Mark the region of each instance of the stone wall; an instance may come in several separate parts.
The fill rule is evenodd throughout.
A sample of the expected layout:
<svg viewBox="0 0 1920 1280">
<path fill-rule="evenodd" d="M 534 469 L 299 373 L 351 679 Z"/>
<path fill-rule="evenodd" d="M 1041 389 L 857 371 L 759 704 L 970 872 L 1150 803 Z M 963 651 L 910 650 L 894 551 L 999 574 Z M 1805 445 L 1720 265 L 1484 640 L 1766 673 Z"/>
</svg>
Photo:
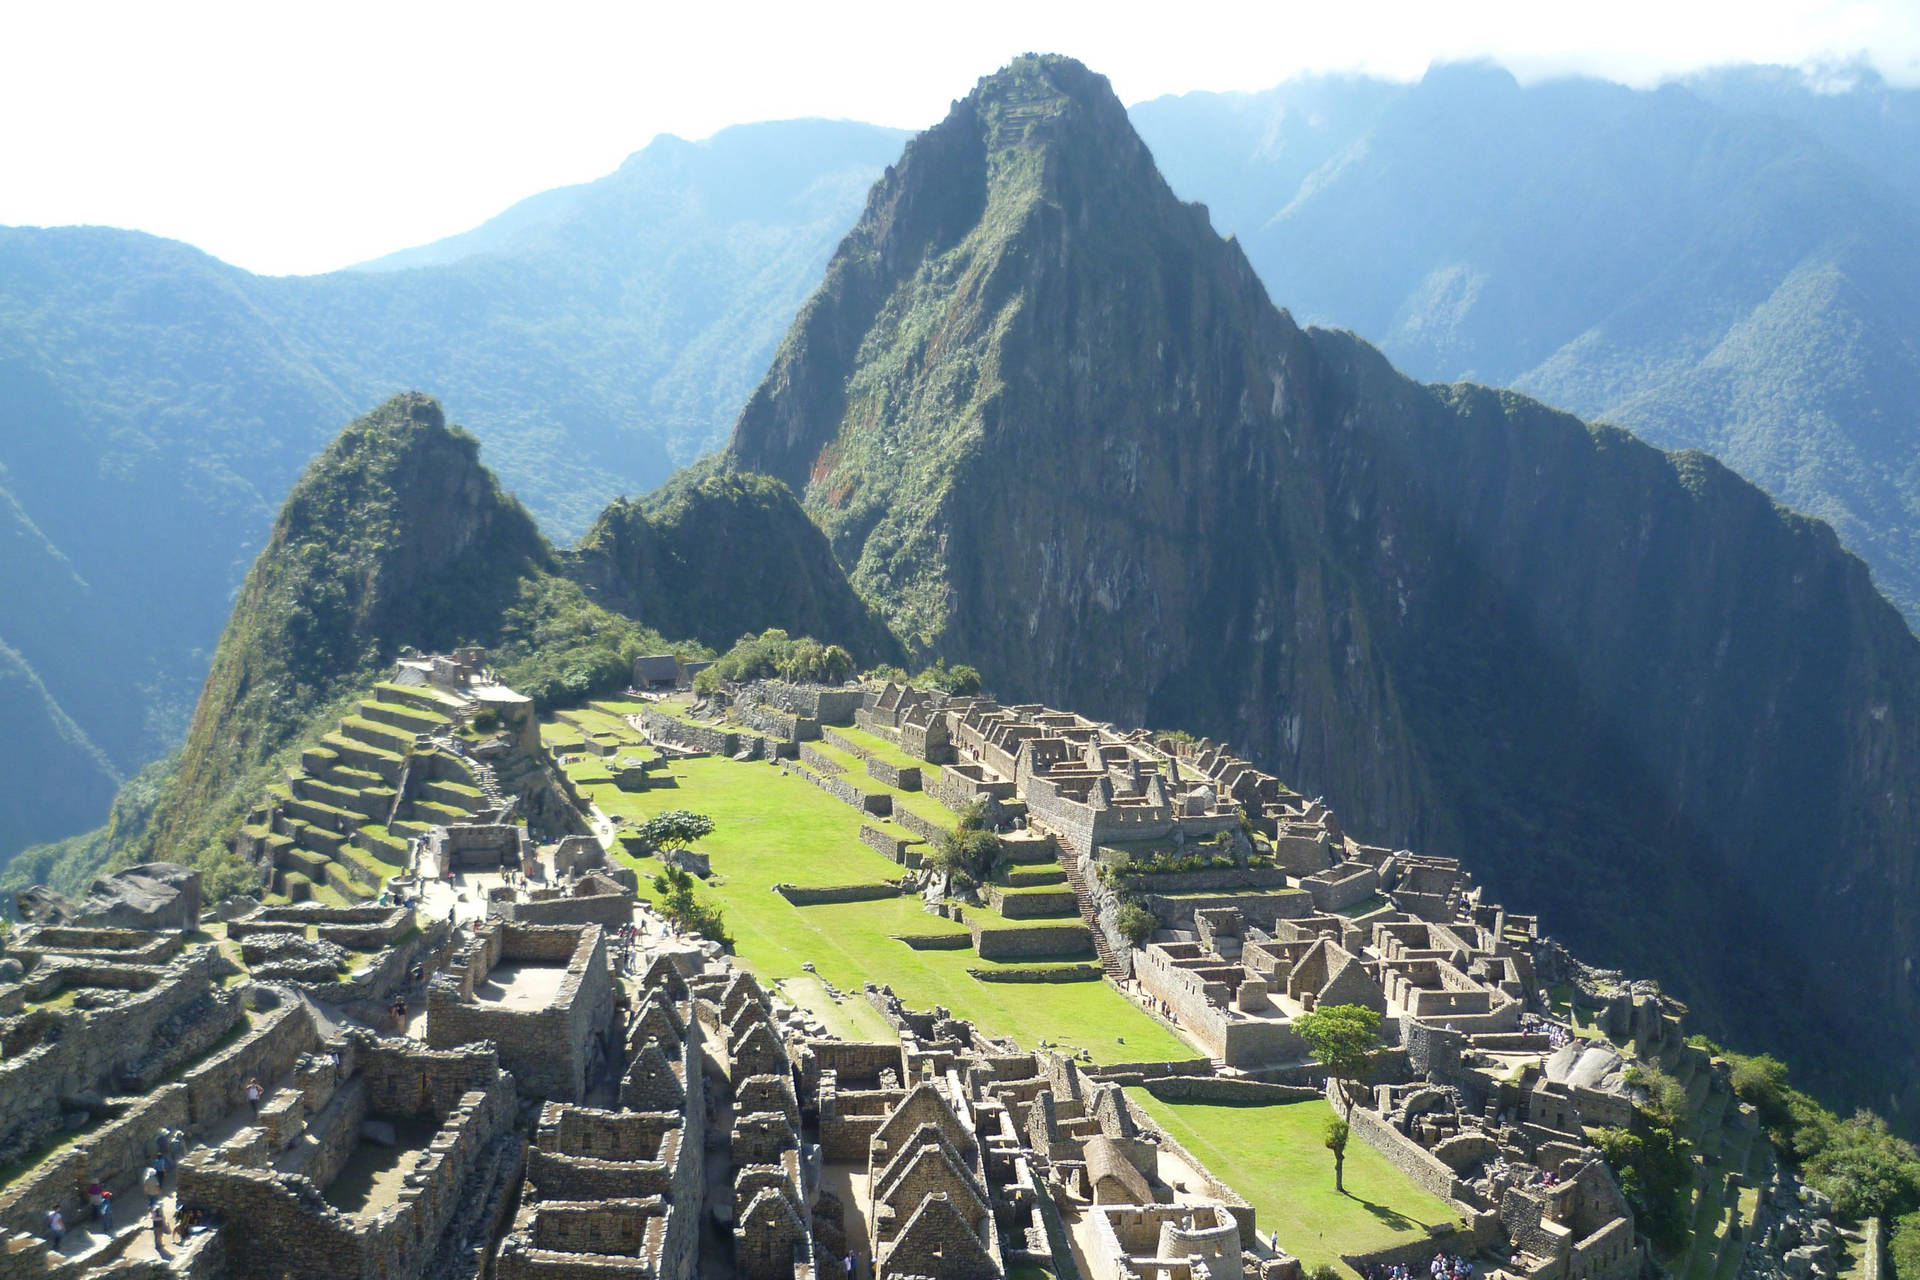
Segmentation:
<svg viewBox="0 0 1920 1280">
<path fill-rule="evenodd" d="M 920 842 L 906 839 L 871 824 L 862 824 L 859 833 L 860 841 L 897 863 L 910 869 L 916 869 L 920 864 L 922 855 Z"/>
<path fill-rule="evenodd" d="M 889 883 L 872 883 L 835 886 L 802 887 L 785 884 L 776 885 L 775 890 L 794 906 L 806 906 L 839 903 L 881 900 L 900 896 L 900 887 Z"/>
<path fill-rule="evenodd" d="M 786 742 L 803 743 L 820 738 L 821 726 L 818 720 L 806 715 L 797 715 L 760 702 L 737 700 L 730 709 L 731 717 L 736 721 L 760 732 Z"/>
<path fill-rule="evenodd" d="M 970 928 L 974 949 L 984 961 L 1041 957 L 1065 957 L 1089 953 L 1092 949 L 1091 937 L 1083 923 L 1076 921 L 1070 924 L 1039 925 L 1001 929 L 983 929 L 970 921 Z"/>
<path fill-rule="evenodd" d="M 1143 1087 L 1161 1101 L 1230 1104 L 1283 1104 L 1309 1101 L 1324 1096 L 1321 1089 L 1307 1085 L 1284 1085 L 1245 1079 L 1208 1075 L 1204 1076 L 1172 1076 L 1146 1080 Z"/>
<path fill-rule="evenodd" d="M 149 984 L 107 1007 L 31 1014 L 13 1021 L 0 1065 L 0 1160 L 16 1155 L 60 1127 L 64 1111 L 61 1098 L 90 1094 L 122 1094 L 151 1088 L 202 1052 L 232 1025 L 238 1009 L 238 993 L 213 985 L 215 969 L 229 964 L 213 950 L 206 948 L 181 956 L 164 968 L 119 967 L 126 973 L 111 973 L 96 965 L 90 976 L 122 986 L 136 977 Z"/>
<path fill-rule="evenodd" d="M 844 725 L 854 723 L 857 712 L 862 708 L 866 693 L 863 688 L 812 684 L 800 684 L 774 680 L 761 680 L 748 685 L 747 694 L 793 715 L 812 718 L 821 724 Z"/>
<path fill-rule="evenodd" d="M 499 915 L 504 919 L 526 925 L 575 925 L 596 924 L 608 928 L 618 928 L 632 922 L 636 897 L 623 893 L 555 897 L 533 901 L 506 901 L 499 904 Z"/>
<path fill-rule="evenodd" d="M 978 765 L 948 765 L 943 767 L 938 778 L 923 784 L 924 790 L 949 808 L 959 810 L 978 799 L 1008 800 L 1014 798 L 1017 789 L 1012 780 L 987 780 Z"/>
<path fill-rule="evenodd" d="M 348 1215 L 328 1204 L 309 1178 L 227 1163 L 208 1149 L 193 1153 L 181 1166 L 177 1188 L 181 1204 L 201 1208 L 233 1229 L 224 1230 L 233 1273 L 307 1280 L 378 1279 L 422 1274 L 441 1242 L 442 1233 L 461 1207 L 468 1181 L 498 1140 L 509 1133 L 515 1112 L 512 1088 L 505 1076 L 496 1076 L 488 1089 L 466 1092 L 446 1117 L 428 1149 L 418 1155 L 393 1205 L 370 1215 Z"/>
<path fill-rule="evenodd" d="M 899 825 L 928 842 L 938 842 L 945 838 L 958 823 L 957 813 L 952 824 L 943 825 L 928 819 L 913 811 L 905 808 L 898 808 L 892 812 L 891 817 Z"/>
<path fill-rule="evenodd" d="M 890 793 L 883 792 L 871 792 L 846 779 L 844 775 L 822 774 L 804 764 L 788 762 L 781 766 L 790 773 L 801 778 L 845 803 L 870 814 L 883 817 L 892 816 L 904 826 L 905 811 L 894 814 Z"/>
<path fill-rule="evenodd" d="M 1412 1139 L 1401 1133 L 1376 1112 L 1362 1104 L 1351 1107 L 1348 1118 L 1353 1133 L 1365 1141 L 1417 1185 L 1439 1198 L 1456 1203 L 1463 1199 L 1465 1190 L 1452 1170 L 1443 1162 Z"/>
<path fill-rule="evenodd" d="M 645 730 L 655 741 L 668 743 L 693 750 L 732 757 L 739 749 L 739 735 L 735 732 L 689 723 L 650 707 L 644 707 L 636 713 Z"/>
<path fill-rule="evenodd" d="M 583 1099 L 590 1069 L 610 1054 L 617 1038 L 614 1026 L 614 992 L 606 964 L 603 931 L 597 926 L 531 926 L 495 921 L 484 929 L 458 970 L 437 976 L 429 986 L 426 1039 L 436 1049 L 490 1039 L 498 1045 L 501 1063 L 513 1074 L 524 1093 L 572 1102 Z M 566 964 L 566 971 L 553 1001 L 543 1009 L 517 1009 L 471 999 L 475 984 L 482 982 L 498 963 Z"/>
</svg>

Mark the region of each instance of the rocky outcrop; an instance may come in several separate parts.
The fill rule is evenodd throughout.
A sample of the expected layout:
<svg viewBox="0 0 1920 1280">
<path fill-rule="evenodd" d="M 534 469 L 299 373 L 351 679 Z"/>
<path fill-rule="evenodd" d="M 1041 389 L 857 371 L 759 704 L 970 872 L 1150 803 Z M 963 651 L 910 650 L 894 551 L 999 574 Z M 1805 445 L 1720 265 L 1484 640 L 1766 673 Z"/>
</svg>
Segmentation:
<svg viewBox="0 0 1920 1280">
<path fill-rule="evenodd" d="M 1781 1053 L 1827 1095 L 1887 1105 L 1920 1064 L 1920 880 L 1910 836 L 1920 809 L 1920 646 L 1825 526 L 1789 513 L 1706 457 L 1663 452 L 1506 392 L 1413 384 L 1352 335 L 1300 329 L 1271 303 L 1240 250 L 1168 190 L 1103 79 L 1067 59 L 1025 58 L 985 81 L 888 171 L 735 427 L 731 465 L 774 474 L 800 492 L 855 584 L 905 635 L 978 666 L 1002 699 L 1042 700 L 1118 721 L 1178 726 L 1226 740 L 1302 790 L 1328 795 L 1364 840 L 1465 857 L 1496 896 L 1540 911 L 1548 928 L 1597 961 L 1655 972 L 1711 1032 Z"/>
</svg>

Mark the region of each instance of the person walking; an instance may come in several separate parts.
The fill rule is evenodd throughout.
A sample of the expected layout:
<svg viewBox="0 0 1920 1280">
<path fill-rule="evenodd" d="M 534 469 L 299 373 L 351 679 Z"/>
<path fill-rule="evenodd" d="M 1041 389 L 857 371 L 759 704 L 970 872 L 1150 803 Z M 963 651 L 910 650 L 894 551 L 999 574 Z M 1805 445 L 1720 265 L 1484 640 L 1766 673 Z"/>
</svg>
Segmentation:
<svg viewBox="0 0 1920 1280">
<path fill-rule="evenodd" d="M 164 1208 L 156 1202 L 151 1211 L 150 1221 L 156 1250 L 162 1254 L 166 1253 L 165 1244 L 165 1237 L 167 1226 Z"/>
<path fill-rule="evenodd" d="M 58 1251 L 61 1247 L 66 1228 L 64 1217 L 57 1206 L 47 1211 L 47 1223 L 48 1235 L 54 1249 Z"/>
<path fill-rule="evenodd" d="M 245 1098 L 251 1107 L 254 1118 L 258 1119 L 263 1090 L 257 1077 L 250 1077 L 244 1088 Z"/>
<path fill-rule="evenodd" d="M 146 1195 L 150 1209 L 157 1205 L 161 1197 L 162 1191 L 161 1179 L 158 1170 L 152 1166 L 148 1166 L 144 1172 L 142 1182 L 142 1191 Z"/>
</svg>

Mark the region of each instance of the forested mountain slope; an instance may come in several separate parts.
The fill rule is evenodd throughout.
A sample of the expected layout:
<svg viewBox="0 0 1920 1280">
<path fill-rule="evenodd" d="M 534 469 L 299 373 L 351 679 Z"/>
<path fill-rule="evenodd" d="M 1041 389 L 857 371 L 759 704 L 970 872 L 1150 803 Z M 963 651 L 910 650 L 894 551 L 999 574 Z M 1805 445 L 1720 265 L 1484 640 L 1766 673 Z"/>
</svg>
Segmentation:
<svg viewBox="0 0 1920 1280">
<path fill-rule="evenodd" d="M 1209 203 L 1217 228 L 1237 234 L 1269 290 L 1305 320 L 1355 329 L 1416 377 L 1510 385 L 1585 416 L 1621 423 L 1661 446 L 1704 448 L 1793 507 L 1828 520 L 1910 619 L 1920 616 L 1920 309 L 1920 179 L 1912 162 L 1920 132 L 1920 93 L 1890 88 L 1865 72 L 1844 89 L 1773 68 L 1734 68 L 1646 92 L 1584 79 L 1521 86 L 1498 67 L 1438 66 L 1414 86 L 1340 77 L 1295 81 L 1262 95 L 1192 95 L 1140 104 L 1132 114 L 1176 192 Z"/>
<path fill-rule="evenodd" d="M 1350 334 L 1301 329 L 1272 303 L 1245 255 L 1170 191 L 1104 80 L 1069 60 L 1028 58 L 985 80 L 882 179 L 735 427 L 728 463 L 793 485 L 860 590 L 921 646 L 975 663 L 1003 699 L 1040 699 L 1122 722 L 1175 725 L 1228 740 L 1301 788 L 1328 795 L 1362 838 L 1464 857 L 1498 898 L 1534 911 L 1585 955 L 1657 974 L 1714 1028 L 1782 1052 L 1832 1093 L 1887 1104 L 1915 1067 L 1916 798 L 1920 796 L 1920 644 L 1827 527 L 1789 512 L 1707 457 L 1663 452 L 1506 391 L 1415 384 Z"/>
<path fill-rule="evenodd" d="M 180 244 L 103 228 L 0 229 L 0 547 L 0 642 L 24 711 L 0 746 L 0 774 L 23 785 L 0 819 L 0 863 L 22 845 L 96 824 L 115 780 L 178 745 L 234 593 L 300 470 L 347 418 L 408 387 L 433 387 L 485 442 L 505 482 L 552 533 L 571 541 L 614 496 L 644 492 L 719 439 L 901 134 L 847 122 L 795 121 L 734 128 L 700 144 L 663 136 L 604 180 L 535 198 L 477 231 L 369 270 L 306 278 L 257 278 Z"/>
</svg>

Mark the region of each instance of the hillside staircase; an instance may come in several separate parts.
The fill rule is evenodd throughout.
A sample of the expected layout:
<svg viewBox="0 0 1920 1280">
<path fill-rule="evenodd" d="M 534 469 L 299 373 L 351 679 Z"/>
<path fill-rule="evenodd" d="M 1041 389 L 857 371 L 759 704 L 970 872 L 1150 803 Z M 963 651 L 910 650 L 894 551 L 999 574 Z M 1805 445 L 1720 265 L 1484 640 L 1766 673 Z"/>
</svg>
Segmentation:
<svg viewBox="0 0 1920 1280">
<path fill-rule="evenodd" d="M 388 877 L 407 871 L 412 840 L 438 825 L 464 821 L 494 804 L 472 761 L 435 743 L 435 737 L 452 741 L 453 728 L 469 712 L 464 700 L 432 688 L 381 684 L 329 733 L 301 753 L 299 764 L 271 787 L 236 838 L 235 849 L 263 865 L 263 885 L 271 895 L 289 901 L 320 901 L 342 906 L 378 896 Z"/>
<path fill-rule="evenodd" d="M 1128 976 L 1128 968 L 1115 953 L 1098 922 L 1097 909 L 1087 883 L 1083 861 L 1073 850 L 1062 846 L 1059 855 L 1060 864 L 1074 893 L 1082 920 L 1086 923 L 1091 934 L 1098 959 L 1106 976 L 1116 982 L 1123 982 Z"/>
</svg>

